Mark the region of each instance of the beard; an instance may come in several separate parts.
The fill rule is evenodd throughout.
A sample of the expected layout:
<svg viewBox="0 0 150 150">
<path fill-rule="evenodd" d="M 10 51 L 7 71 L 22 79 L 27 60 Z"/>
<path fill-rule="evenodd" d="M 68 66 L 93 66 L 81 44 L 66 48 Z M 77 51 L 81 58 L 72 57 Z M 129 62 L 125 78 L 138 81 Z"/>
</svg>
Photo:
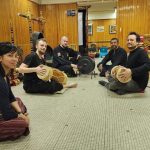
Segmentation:
<svg viewBox="0 0 150 150">
<path fill-rule="evenodd" d="M 46 53 L 42 51 L 39 51 L 40 56 L 41 55 L 44 55 Z"/>
<path fill-rule="evenodd" d="M 112 48 L 110 49 L 114 49 L 113 50 L 118 48 L 118 46 L 114 45 L 110 47 Z"/>
</svg>

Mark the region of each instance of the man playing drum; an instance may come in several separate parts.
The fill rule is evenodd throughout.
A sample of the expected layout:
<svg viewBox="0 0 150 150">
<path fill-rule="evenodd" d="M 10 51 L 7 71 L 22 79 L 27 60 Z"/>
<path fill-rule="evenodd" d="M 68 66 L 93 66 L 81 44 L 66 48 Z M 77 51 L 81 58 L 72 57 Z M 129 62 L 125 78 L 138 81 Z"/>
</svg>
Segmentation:
<svg viewBox="0 0 150 150">
<path fill-rule="evenodd" d="M 45 67 L 42 67 L 45 62 L 44 57 L 43 57 L 45 53 L 47 47 L 47 43 L 45 39 L 38 39 L 36 43 L 36 52 L 31 52 L 31 54 L 27 55 L 25 58 L 25 59 L 18 69 L 18 70 L 20 73 L 24 73 L 23 83 L 23 87 L 26 92 L 29 93 L 48 93 L 52 94 L 63 89 L 64 88 L 70 88 L 75 87 L 78 85 L 75 83 L 69 85 L 60 83 L 57 81 L 53 79 L 48 80 L 50 81 L 45 81 L 41 79 L 38 78 L 37 74 L 45 74 L 47 70 L 46 71 Z"/>
<path fill-rule="evenodd" d="M 126 68 L 125 67 L 121 67 L 119 66 L 112 69 L 111 74 L 113 78 L 111 78 L 110 77 L 109 82 L 101 81 L 98 83 L 104 86 L 108 89 L 114 91 L 120 95 L 128 93 L 140 92 L 144 91 L 147 86 L 149 78 L 150 65 L 150 61 L 146 52 L 138 46 L 138 45 L 140 41 L 140 36 L 135 32 L 130 32 L 128 35 L 127 44 L 129 51 L 129 53 Z"/>
</svg>

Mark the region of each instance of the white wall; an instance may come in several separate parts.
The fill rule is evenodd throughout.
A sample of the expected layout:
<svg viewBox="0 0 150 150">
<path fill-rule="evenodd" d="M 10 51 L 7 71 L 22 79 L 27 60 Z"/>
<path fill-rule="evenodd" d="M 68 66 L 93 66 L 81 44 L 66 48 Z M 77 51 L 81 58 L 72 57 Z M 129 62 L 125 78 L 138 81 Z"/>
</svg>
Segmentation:
<svg viewBox="0 0 150 150">
<path fill-rule="evenodd" d="M 88 15 L 88 20 L 102 19 L 116 19 L 116 14 L 113 10 L 112 12 L 108 11 L 110 12 L 89 12 Z"/>
<path fill-rule="evenodd" d="M 90 8 L 88 10 L 88 20 L 101 19 L 115 19 L 116 17 L 115 9 L 116 7 L 116 3 L 112 2 L 110 3 L 104 3 L 92 4 Z"/>
<path fill-rule="evenodd" d="M 66 3 L 70 3 L 71 2 L 72 3 L 73 1 L 73 3 L 78 1 L 76 0 L 41 0 L 41 4 L 57 4 Z"/>
</svg>

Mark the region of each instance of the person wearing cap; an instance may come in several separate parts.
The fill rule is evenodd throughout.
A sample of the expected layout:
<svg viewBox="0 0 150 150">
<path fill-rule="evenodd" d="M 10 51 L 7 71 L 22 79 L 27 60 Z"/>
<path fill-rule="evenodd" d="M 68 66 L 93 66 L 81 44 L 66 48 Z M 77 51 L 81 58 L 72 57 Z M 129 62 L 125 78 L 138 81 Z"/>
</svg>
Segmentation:
<svg viewBox="0 0 150 150">
<path fill-rule="evenodd" d="M 115 73 L 117 69 L 113 69 L 111 73 L 113 77 L 113 78 L 108 79 L 109 82 L 101 81 L 98 83 L 104 86 L 110 90 L 114 91 L 119 94 L 133 93 L 136 92 L 144 92 L 144 91 L 147 86 L 149 78 L 150 64 L 150 59 L 148 58 L 148 54 L 144 50 L 137 46 L 140 41 L 140 35 L 135 32 L 130 32 L 128 35 L 127 44 L 129 51 L 129 53 L 126 67 L 123 68 L 125 69 L 119 69 L 121 70 L 117 73 Z M 115 75 L 116 77 L 116 78 L 114 77 Z"/>
<path fill-rule="evenodd" d="M 8 42 L 1 42 L 0 45 L 0 141 L 10 140 L 14 140 L 18 138 L 23 135 L 28 135 L 29 133 L 29 118 L 26 107 L 25 106 L 21 100 L 20 98 L 16 98 L 12 92 L 8 76 L 7 76 L 11 69 L 15 69 L 17 64 L 18 60 L 17 48 L 10 43 Z"/>
<path fill-rule="evenodd" d="M 24 73 L 23 82 L 23 87 L 26 93 L 46 93 L 53 94 L 57 92 L 57 91 L 61 91 L 64 88 L 69 88 L 76 87 L 76 85 L 75 83 L 69 84 L 64 85 L 60 83 L 55 80 L 51 79 L 51 80 L 46 82 L 41 79 L 38 78 L 37 74 L 44 74 L 46 73 L 46 69 L 43 67 L 41 66 L 45 64 L 45 62 L 44 55 L 47 47 L 47 43 L 45 39 L 38 39 L 36 42 L 36 52 L 32 52 L 28 55 L 25 58 L 23 62 L 20 66 L 21 67 L 17 68 L 18 72 L 23 73 Z"/>
<path fill-rule="evenodd" d="M 80 56 L 79 52 L 75 51 L 72 49 L 68 47 L 68 37 L 64 36 L 61 37 L 60 45 L 59 45 L 55 48 L 54 48 L 53 52 L 54 54 L 53 59 L 53 63 L 54 67 L 59 69 L 60 70 L 65 72 L 68 76 L 69 77 L 75 77 L 77 76 L 75 72 L 77 69 L 77 64 L 78 60 L 80 57 Z"/>
<path fill-rule="evenodd" d="M 108 53 L 103 59 L 100 63 L 98 63 L 97 67 L 100 72 L 100 76 L 103 77 L 104 77 L 108 74 L 110 74 L 111 70 L 114 66 L 120 65 L 125 66 L 126 64 L 127 58 L 127 54 L 125 50 L 119 46 L 119 40 L 116 38 L 112 38 L 110 42 L 110 51 Z M 109 61 L 111 61 L 111 64 L 108 64 Z"/>
</svg>

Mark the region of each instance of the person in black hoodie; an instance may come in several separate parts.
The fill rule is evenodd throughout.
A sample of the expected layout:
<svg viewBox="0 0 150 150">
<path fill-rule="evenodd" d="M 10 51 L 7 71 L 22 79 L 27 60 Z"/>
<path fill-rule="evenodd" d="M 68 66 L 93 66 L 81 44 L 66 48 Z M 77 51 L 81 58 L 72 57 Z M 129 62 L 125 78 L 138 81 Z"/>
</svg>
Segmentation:
<svg viewBox="0 0 150 150">
<path fill-rule="evenodd" d="M 0 43 L 0 141 L 9 140 L 13 140 L 20 137 L 22 135 L 28 135 L 29 133 L 29 119 L 26 107 L 25 106 L 20 99 L 15 97 L 12 92 L 11 89 L 9 80 L 8 76 L 7 76 L 11 69 L 13 69 L 16 67 L 18 59 L 17 50 L 17 48 L 10 43 L 6 42 L 2 42 L 4 43 Z"/>
<path fill-rule="evenodd" d="M 150 60 L 146 51 L 145 51 L 139 47 L 138 46 L 138 45 L 140 41 L 140 35 L 135 32 L 130 32 L 128 35 L 127 44 L 129 51 L 126 68 L 123 72 L 119 74 L 120 78 L 125 79 L 131 77 L 132 77 L 131 81 L 130 81 L 127 83 L 121 83 L 117 80 L 115 79 L 111 80 L 108 82 L 103 81 L 99 81 L 99 85 L 100 84 L 107 87 L 109 89 L 118 93 L 119 94 L 123 94 L 133 92 L 139 92 L 144 91 L 147 86 L 149 78 L 150 64 Z"/>
</svg>

